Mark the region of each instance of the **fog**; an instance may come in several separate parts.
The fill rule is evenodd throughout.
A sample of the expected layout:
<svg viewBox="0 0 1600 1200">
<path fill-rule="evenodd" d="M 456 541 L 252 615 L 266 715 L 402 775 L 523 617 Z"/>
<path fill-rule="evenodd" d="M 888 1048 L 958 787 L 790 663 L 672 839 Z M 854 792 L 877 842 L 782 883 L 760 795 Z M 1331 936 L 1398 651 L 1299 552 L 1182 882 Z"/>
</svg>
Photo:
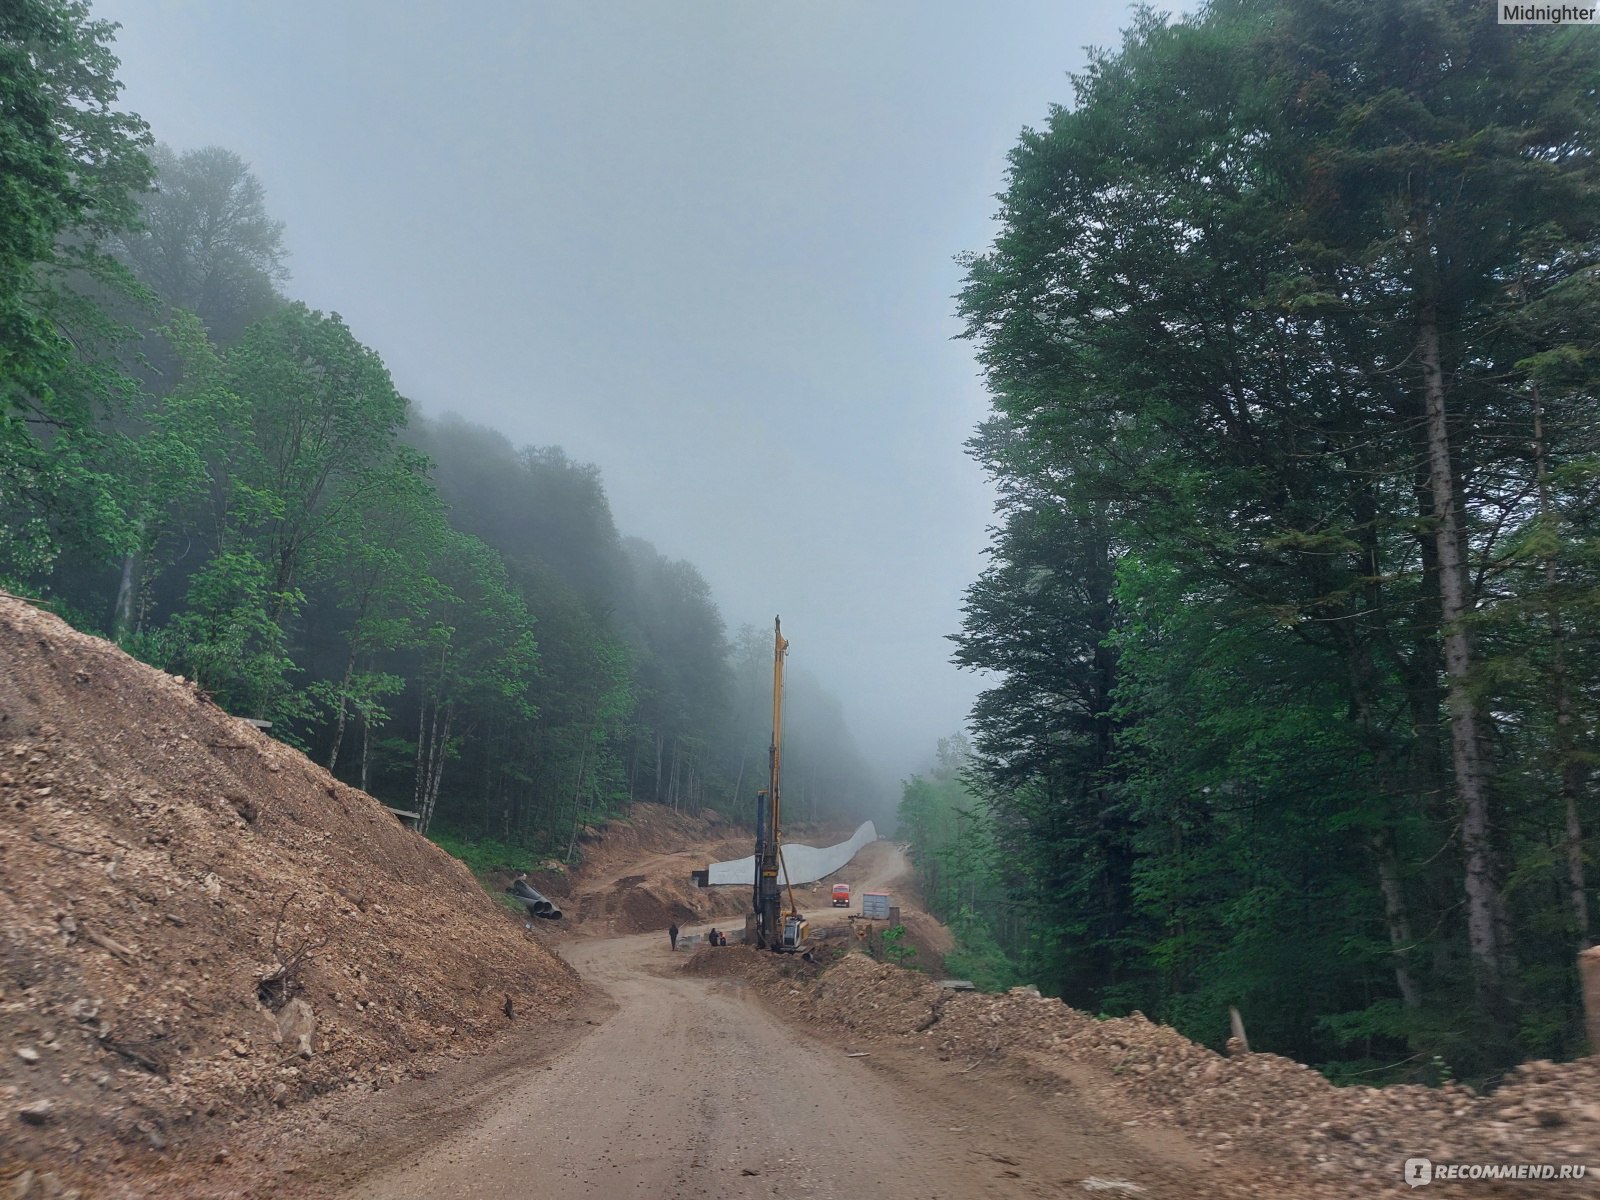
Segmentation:
<svg viewBox="0 0 1600 1200">
<path fill-rule="evenodd" d="M 838 695 L 862 749 L 886 775 L 905 775 L 930 761 L 936 740 L 960 728 L 982 681 L 949 665 L 948 635 L 959 627 L 962 590 L 979 574 L 993 496 L 962 446 L 987 405 L 952 308 L 962 272 L 952 256 L 985 246 L 1009 147 L 1071 93 L 1066 74 L 1083 66 L 1085 44 L 1113 44 L 1129 12 L 1119 4 L 651 2 L 403 4 L 373 0 L 96 0 L 95 15 L 118 21 L 125 101 L 175 148 L 219 144 L 242 154 L 266 186 L 270 211 L 287 224 L 291 295 L 342 316 L 386 360 L 400 389 L 430 415 L 454 411 L 528 444 L 554 444 L 601 467 L 619 528 L 699 566 L 731 629 L 781 614 L 794 661 Z"/>
</svg>

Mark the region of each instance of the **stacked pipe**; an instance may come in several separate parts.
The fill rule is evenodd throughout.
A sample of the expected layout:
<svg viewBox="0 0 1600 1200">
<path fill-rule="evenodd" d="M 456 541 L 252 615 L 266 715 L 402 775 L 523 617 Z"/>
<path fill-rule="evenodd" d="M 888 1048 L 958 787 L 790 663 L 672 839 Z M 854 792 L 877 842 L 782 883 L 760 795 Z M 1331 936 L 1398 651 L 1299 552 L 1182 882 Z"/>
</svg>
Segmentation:
<svg viewBox="0 0 1600 1200">
<path fill-rule="evenodd" d="M 531 886 L 523 878 L 518 878 L 506 890 L 523 902 L 531 915 L 545 919 L 558 920 L 562 919 L 562 913 L 558 906 Z"/>
</svg>

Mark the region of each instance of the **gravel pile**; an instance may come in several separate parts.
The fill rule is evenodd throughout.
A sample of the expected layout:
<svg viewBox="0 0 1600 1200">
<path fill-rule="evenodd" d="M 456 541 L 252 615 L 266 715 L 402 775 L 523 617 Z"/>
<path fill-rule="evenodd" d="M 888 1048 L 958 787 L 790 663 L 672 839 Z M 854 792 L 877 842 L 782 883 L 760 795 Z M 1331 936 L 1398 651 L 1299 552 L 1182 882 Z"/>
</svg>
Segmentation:
<svg viewBox="0 0 1600 1200">
<path fill-rule="evenodd" d="M 854 1042 L 890 1041 L 926 1047 L 953 1062 L 1013 1067 L 1031 1078 L 1052 1074 L 1082 1086 L 1089 1067 L 1097 1097 L 1131 1124 L 1177 1126 L 1220 1160 L 1239 1152 L 1296 1169 L 1319 1196 L 1338 1197 L 1403 1192 L 1401 1169 L 1407 1159 L 1421 1156 L 1439 1162 L 1600 1163 L 1600 1062 L 1530 1063 L 1518 1068 L 1499 1089 L 1486 1097 L 1458 1084 L 1436 1089 L 1418 1086 L 1338 1087 L 1307 1066 L 1272 1054 L 1221 1055 L 1141 1016 L 1101 1020 L 1023 988 L 1002 996 L 947 991 L 925 976 L 851 953 L 823 969 L 755 952 L 697 954 L 696 971 L 743 975 L 774 1005 L 797 1021 L 847 1033 Z M 1581 1182 L 1435 1184 L 1429 1194 L 1487 1196 L 1600 1194 L 1600 1177 Z"/>
</svg>

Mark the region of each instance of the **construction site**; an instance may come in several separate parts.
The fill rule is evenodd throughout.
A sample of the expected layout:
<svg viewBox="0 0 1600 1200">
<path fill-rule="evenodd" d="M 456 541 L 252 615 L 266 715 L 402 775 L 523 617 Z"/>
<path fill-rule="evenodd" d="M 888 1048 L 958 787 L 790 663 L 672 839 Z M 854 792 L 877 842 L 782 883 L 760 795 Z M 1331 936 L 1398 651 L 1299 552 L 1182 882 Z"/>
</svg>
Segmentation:
<svg viewBox="0 0 1600 1200">
<path fill-rule="evenodd" d="M 1490 1096 L 1462 1087 L 1336 1087 L 1306 1066 L 1236 1044 L 1220 1055 L 1140 1016 L 1100 1020 L 1026 988 L 981 995 L 943 977 L 950 933 L 921 909 L 902 847 L 842 830 L 791 828 L 793 841 L 848 846 L 848 861 L 819 880 L 790 881 L 779 903 L 810 925 L 802 953 L 771 953 L 744 942 L 753 916 L 750 886 L 699 886 L 695 873 L 748 854 L 751 835 L 713 812 L 688 817 L 651 804 L 583 835 L 582 865 L 479 878 L 372 800 L 172 678 L 22 602 L 0 600 L 0 1037 L 0 1188 L 16 1200 L 71 1197 L 808 1196 L 946 1197 L 1071 1195 L 1352 1197 L 1403 1192 L 1406 1159 L 1587 1164 L 1600 1152 L 1600 1065 L 1528 1063 Z M 1434 1182 L 1443 1196 L 1593 1194 L 1600 1184 L 1587 1180 Z M 917 969 L 884 960 L 880 921 L 860 910 L 883 895 Z M 537 921 L 508 892 L 519 880 L 564 919 Z M 729 945 L 710 945 L 711 928 L 734 934 Z"/>
</svg>

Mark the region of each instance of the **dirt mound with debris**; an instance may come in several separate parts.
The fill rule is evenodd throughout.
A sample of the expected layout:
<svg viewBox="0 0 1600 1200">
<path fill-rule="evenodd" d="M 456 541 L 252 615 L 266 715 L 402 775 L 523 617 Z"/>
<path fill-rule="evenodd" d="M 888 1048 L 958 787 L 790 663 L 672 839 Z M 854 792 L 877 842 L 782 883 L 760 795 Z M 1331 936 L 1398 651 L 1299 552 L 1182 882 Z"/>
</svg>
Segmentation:
<svg viewBox="0 0 1600 1200">
<path fill-rule="evenodd" d="M 1600 1060 L 1525 1064 L 1490 1096 L 1459 1086 L 1336 1087 L 1308 1066 L 1271 1054 L 1221 1055 L 1139 1015 L 1103 1021 L 1025 988 L 1003 995 L 948 991 L 921 975 L 850 952 L 824 968 L 733 949 L 700 951 L 684 966 L 688 973 L 743 976 L 770 1003 L 798 1022 L 849 1034 L 854 1042 L 880 1040 L 924 1045 L 952 1062 L 1009 1065 L 1030 1078 L 1051 1074 L 1081 1086 L 1090 1067 L 1100 1100 L 1129 1124 L 1174 1124 L 1222 1156 L 1235 1152 L 1290 1165 L 1315 1182 L 1318 1197 L 1366 1196 L 1398 1185 L 1402 1163 L 1415 1156 L 1440 1161 L 1571 1164 L 1593 1163 L 1600 1151 Z M 1472 1183 L 1473 1196 L 1524 1194 L 1527 1184 Z M 1592 1194 L 1600 1190 L 1593 1177 L 1559 1186 Z M 1433 1185 L 1442 1194 L 1464 1194 L 1466 1185 Z"/>
<path fill-rule="evenodd" d="M 941 978 L 946 974 L 945 956 L 951 948 L 952 939 L 947 928 L 931 915 L 908 906 L 902 909 L 898 932 L 892 941 L 887 936 L 895 927 L 888 922 L 853 919 L 827 906 L 827 897 L 809 904 L 797 895 L 801 909 L 810 915 L 812 941 L 825 945 L 830 943 L 843 949 L 853 949 L 883 961 L 899 961 L 924 977 Z"/>
<path fill-rule="evenodd" d="M 691 872 L 706 867 L 707 863 L 749 852 L 751 835 L 710 810 L 694 815 L 676 812 L 659 804 L 634 804 L 626 818 L 616 818 L 593 830 L 585 845 L 582 864 L 568 881 L 551 880 L 547 873 L 538 877 L 535 887 L 548 883 L 562 900 L 573 925 L 582 932 L 607 936 L 664 930 L 673 923 L 684 926 L 742 914 L 749 906 L 748 888 L 699 888 L 691 882 Z"/>
<path fill-rule="evenodd" d="M 695 950 L 679 969 L 682 974 L 708 978 L 725 978 L 764 979 L 774 973 L 789 978 L 814 976 L 814 971 L 799 972 L 792 966 L 797 960 L 790 956 L 779 956 L 734 942 L 726 947 L 703 946 Z"/>
<path fill-rule="evenodd" d="M 629 876 L 615 882 L 608 890 L 585 894 L 580 919 L 589 925 L 588 931 L 607 936 L 662 931 L 674 923 L 682 927 L 742 915 L 751 903 L 745 890 L 736 895 L 729 889 L 700 889 L 688 882 L 684 870 L 669 869 L 644 875 Z"/>
<path fill-rule="evenodd" d="M 270 1108 L 334 1089 L 369 1090 L 427 1067 L 443 1054 L 475 1050 L 512 1025 L 566 1011 L 578 991 L 577 977 L 487 896 L 464 865 L 402 826 L 376 801 L 203 699 L 191 684 L 140 664 L 113 646 L 17 601 L 0 597 L 0 1068 L 0 1168 L 31 1164 L 104 1180 L 108 1172 Z"/>
<path fill-rule="evenodd" d="M 574 881 L 579 885 L 616 878 L 619 873 L 637 873 L 640 864 L 669 855 L 686 854 L 696 857 L 716 853 L 749 853 L 751 834 L 710 808 L 693 815 L 659 804 L 644 802 L 633 805 L 625 815 L 586 829 L 582 838 L 581 864 Z"/>
</svg>

